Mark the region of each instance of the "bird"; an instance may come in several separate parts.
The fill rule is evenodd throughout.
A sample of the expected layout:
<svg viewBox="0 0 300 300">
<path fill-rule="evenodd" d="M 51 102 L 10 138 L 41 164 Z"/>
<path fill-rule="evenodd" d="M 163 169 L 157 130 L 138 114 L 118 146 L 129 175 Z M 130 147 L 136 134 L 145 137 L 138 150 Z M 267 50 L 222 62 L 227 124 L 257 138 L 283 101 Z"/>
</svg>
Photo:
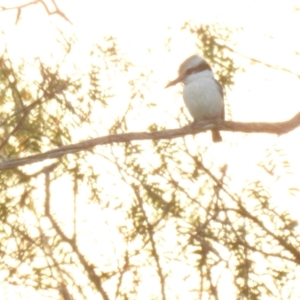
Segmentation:
<svg viewBox="0 0 300 300">
<path fill-rule="evenodd" d="M 184 83 L 183 92 L 183 97 L 186 107 L 193 118 L 194 122 L 222 120 L 225 120 L 224 105 L 224 98 L 223 89 L 221 85 L 214 77 L 212 69 L 205 59 L 197 55 L 193 55 L 185 60 L 180 66 L 178 72 L 178 77 L 167 84 L 165 88 L 173 86 L 180 82 Z M 212 138 L 213 142 L 221 142 L 222 138 L 218 130 L 212 128 Z"/>
</svg>

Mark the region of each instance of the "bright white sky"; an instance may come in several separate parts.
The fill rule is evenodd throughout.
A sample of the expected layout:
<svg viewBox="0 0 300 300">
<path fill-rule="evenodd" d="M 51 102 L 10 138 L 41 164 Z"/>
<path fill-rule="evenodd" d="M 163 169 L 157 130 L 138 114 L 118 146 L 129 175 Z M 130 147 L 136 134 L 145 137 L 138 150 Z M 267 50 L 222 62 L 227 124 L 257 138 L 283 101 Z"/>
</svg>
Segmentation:
<svg viewBox="0 0 300 300">
<path fill-rule="evenodd" d="M 30 59 L 37 55 L 48 56 L 50 52 L 57 51 L 55 43 L 55 31 L 49 20 L 70 34 L 75 32 L 78 37 L 78 43 L 73 54 L 76 61 L 84 66 L 92 43 L 99 41 L 105 35 L 115 35 L 118 39 L 121 47 L 131 61 L 140 68 L 153 69 L 155 76 L 150 88 L 151 92 L 147 97 L 157 104 L 155 114 L 158 123 L 164 120 L 164 113 L 172 111 L 172 105 L 180 105 L 182 99 L 175 99 L 178 95 L 176 89 L 164 90 L 165 84 L 176 76 L 179 64 L 187 57 L 196 51 L 192 39 L 180 30 L 184 22 L 191 21 L 206 24 L 217 22 L 224 26 L 244 29 L 232 36 L 236 51 L 242 54 L 276 66 L 286 68 L 300 75 L 300 55 L 295 55 L 296 50 L 300 53 L 299 29 L 300 25 L 300 11 L 294 11 L 298 1 L 270 0 L 219 0 L 153 1 L 131 0 L 126 1 L 80 0 L 57 0 L 59 7 L 74 24 L 69 24 L 57 16 L 48 17 L 38 4 L 23 11 L 19 24 L 15 27 L 15 12 L 1 13 L 0 29 L 5 32 L 5 40 L 8 44 L 13 55 Z M 254 66 L 237 56 L 246 71 L 237 77 L 235 86 L 227 94 L 234 120 L 243 121 L 282 121 L 290 118 L 300 111 L 300 89 L 299 78 L 290 74 L 256 65 Z M 286 184 L 296 184 L 299 177 L 300 163 L 298 156 L 300 152 L 299 129 L 279 138 L 269 135 L 251 135 L 246 138 L 241 134 L 222 133 L 229 144 L 215 146 L 212 152 L 220 161 L 225 160 L 230 167 L 229 173 L 235 173 L 245 168 L 246 172 L 240 176 L 240 180 L 251 177 L 259 176 L 252 167 L 263 154 L 264 150 L 275 142 L 285 149 L 296 176 L 287 177 L 274 184 L 274 192 L 280 205 L 286 205 L 298 219 L 299 206 L 295 198 L 281 203 L 280 199 L 287 199 Z M 27 1 L 2 0 L 0 5 L 16 5 Z M 172 36 L 171 51 L 167 53 L 165 46 L 166 38 Z M 2 37 L 0 36 L 0 51 L 3 46 Z M 226 152 L 225 156 L 220 155 L 220 151 Z"/>
</svg>

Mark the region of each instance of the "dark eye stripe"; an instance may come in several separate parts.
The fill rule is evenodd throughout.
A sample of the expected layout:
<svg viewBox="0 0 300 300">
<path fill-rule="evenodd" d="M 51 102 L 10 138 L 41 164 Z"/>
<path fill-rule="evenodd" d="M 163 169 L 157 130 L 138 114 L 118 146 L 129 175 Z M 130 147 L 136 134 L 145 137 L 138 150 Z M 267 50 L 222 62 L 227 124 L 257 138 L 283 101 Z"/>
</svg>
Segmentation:
<svg viewBox="0 0 300 300">
<path fill-rule="evenodd" d="M 207 64 L 209 63 L 203 62 L 201 63 L 197 66 L 193 68 L 187 69 L 185 73 L 187 75 L 191 75 L 189 74 L 201 72 L 207 70 L 211 70 L 211 67 Z"/>
</svg>

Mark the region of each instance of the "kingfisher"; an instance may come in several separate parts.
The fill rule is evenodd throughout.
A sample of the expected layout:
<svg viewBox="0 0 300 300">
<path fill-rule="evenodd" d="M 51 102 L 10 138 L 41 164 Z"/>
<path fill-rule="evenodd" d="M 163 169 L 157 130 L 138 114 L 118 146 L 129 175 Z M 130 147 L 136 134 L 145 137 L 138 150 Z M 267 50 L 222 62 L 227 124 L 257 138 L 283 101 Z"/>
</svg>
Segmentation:
<svg viewBox="0 0 300 300">
<path fill-rule="evenodd" d="M 221 85 L 214 77 L 213 71 L 208 63 L 201 57 L 197 55 L 193 55 L 185 60 L 180 66 L 178 72 L 178 77 L 167 84 L 166 88 L 175 85 L 180 82 L 184 83 L 183 92 L 183 98 L 186 106 L 195 122 L 207 121 L 224 120 L 225 116 L 224 111 L 224 100 L 223 89 Z M 221 142 L 222 138 L 218 130 L 212 128 L 212 138 L 213 142 Z"/>
</svg>

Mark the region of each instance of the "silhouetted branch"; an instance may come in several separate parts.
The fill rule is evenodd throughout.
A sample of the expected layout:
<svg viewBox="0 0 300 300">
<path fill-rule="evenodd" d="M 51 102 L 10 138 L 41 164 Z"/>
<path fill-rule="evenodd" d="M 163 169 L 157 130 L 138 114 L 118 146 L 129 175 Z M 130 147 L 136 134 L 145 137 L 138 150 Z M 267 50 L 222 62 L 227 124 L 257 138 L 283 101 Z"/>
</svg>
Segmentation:
<svg viewBox="0 0 300 300">
<path fill-rule="evenodd" d="M 74 144 L 60 147 L 46 152 L 22 158 L 11 159 L 0 163 L 0 170 L 10 169 L 48 159 L 58 158 L 67 154 L 74 153 L 90 149 L 96 146 L 115 143 L 121 143 L 142 140 L 155 140 L 179 138 L 180 137 L 191 134 L 195 134 L 206 131 L 213 128 L 216 128 L 222 131 L 254 133 L 268 133 L 280 135 L 291 131 L 300 126 L 300 112 L 290 120 L 283 122 L 268 123 L 262 122 L 246 122 L 217 121 L 214 123 L 209 122 L 203 123 L 193 124 L 177 129 L 164 130 L 155 132 L 136 132 L 121 134 L 117 134 L 91 139 Z"/>
<path fill-rule="evenodd" d="M 20 18 L 22 10 L 23 9 L 29 6 L 37 4 L 42 4 L 48 15 L 58 14 L 60 16 L 64 19 L 71 24 L 73 23 L 66 17 L 66 16 L 58 7 L 55 1 L 56 0 L 51 0 L 51 2 L 54 8 L 54 10 L 51 10 L 47 4 L 42 0 L 36 0 L 24 4 L 10 7 L 6 7 L 2 6 L 0 7 L 0 11 L 15 10 L 17 10 L 16 22 L 15 23 L 17 24 Z"/>
<path fill-rule="evenodd" d="M 265 67 L 280 71 L 282 71 L 296 76 L 299 78 L 300 78 L 300 74 L 298 73 L 296 73 L 287 68 L 282 67 L 278 66 L 275 66 L 271 64 L 267 63 L 255 58 L 251 57 L 248 56 L 241 53 L 237 51 L 233 48 L 228 46 L 229 45 L 224 45 L 218 44 L 221 46 L 236 54 L 245 58 L 251 61 L 251 62 L 260 64 L 265 66 Z"/>
<path fill-rule="evenodd" d="M 137 187 L 133 185 L 132 187 L 135 194 L 139 203 L 139 206 L 146 224 L 146 229 L 148 232 L 149 237 L 152 250 L 152 254 L 154 258 L 156 264 L 158 275 L 160 279 L 161 291 L 162 300 L 166 300 L 165 283 L 165 276 L 164 276 L 161 264 L 159 255 L 157 249 L 157 245 L 154 238 L 154 233 L 155 231 L 152 224 L 149 221 L 145 210 L 143 205 L 143 201 Z"/>
<path fill-rule="evenodd" d="M 102 281 L 100 276 L 98 276 L 93 265 L 90 264 L 79 250 L 78 246 L 74 237 L 70 238 L 67 236 L 56 221 L 51 212 L 50 200 L 50 173 L 55 169 L 57 165 L 53 164 L 48 167 L 44 168 L 43 171 L 45 175 L 45 214 L 48 218 L 56 232 L 64 242 L 69 244 L 72 248 L 85 270 L 89 278 L 94 284 L 104 300 L 109 300 L 108 296 L 102 285 Z M 61 286 L 60 291 L 65 300 L 71 299 L 67 289 Z"/>
</svg>

